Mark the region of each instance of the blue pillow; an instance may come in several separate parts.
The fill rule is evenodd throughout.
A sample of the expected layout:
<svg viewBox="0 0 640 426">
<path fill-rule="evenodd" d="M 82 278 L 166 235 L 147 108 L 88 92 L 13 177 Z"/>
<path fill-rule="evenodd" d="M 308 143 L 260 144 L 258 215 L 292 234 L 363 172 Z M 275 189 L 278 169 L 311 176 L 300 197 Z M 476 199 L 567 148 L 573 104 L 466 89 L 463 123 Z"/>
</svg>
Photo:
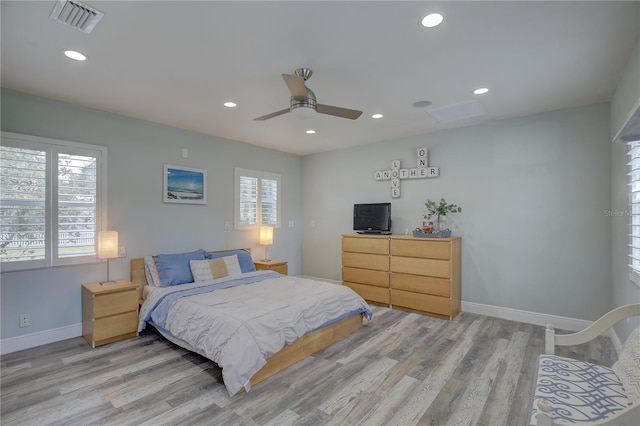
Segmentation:
<svg viewBox="0 0 640 426">
<path fill-rule="evenodd" d="M 192 252 L 173 254 L 161 254 L 153 257 L 158 271 L 158 275 L 160 279 L 160 286 L 163 287 L 177 285 L 186 283 L 190 283 L 194 281 L 189 262 L 191 260 L 205 260 L 207 253 L 204 249 L 200 249 Z"/>
<path fill-rule="evenodd" d="M 242 273 L 257 271 L 256 270 L 251 254 L 245 249 L 240 249 L 231 251 L 227 252 L 209 253 L 207 255 L 207 259 L 213 259 L 222 257 L 229 256 L 237 255 L 240 266 Z"/>
</svg>

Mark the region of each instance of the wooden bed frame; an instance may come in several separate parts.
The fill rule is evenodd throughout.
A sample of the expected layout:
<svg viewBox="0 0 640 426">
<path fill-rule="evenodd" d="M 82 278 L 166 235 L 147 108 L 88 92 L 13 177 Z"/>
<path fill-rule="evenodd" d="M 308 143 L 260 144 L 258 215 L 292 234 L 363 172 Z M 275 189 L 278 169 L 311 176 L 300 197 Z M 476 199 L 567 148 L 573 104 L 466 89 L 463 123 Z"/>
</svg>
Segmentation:
<svg viewBox="0 0 640 426">
<path fill-rule="evenodd" d="M 263 381 L 288 367 L 343 338 L 362 327 L 364 314 L 355 314 L 303 336 L 294 342 L 282 348 L 279 352 L 268 358 L 266 364 L 251 377 L 250 382 L 252 386 Z M 130 266 L 131 281 L 137 284 L 140 301 L 142 303 L 143 288 L 147 283 L 143 258 L 131 259 Z M 209 253 L 216 253 L 234 251 L 234 250 L 226 250 L 212 251 Z"/>
</svg>

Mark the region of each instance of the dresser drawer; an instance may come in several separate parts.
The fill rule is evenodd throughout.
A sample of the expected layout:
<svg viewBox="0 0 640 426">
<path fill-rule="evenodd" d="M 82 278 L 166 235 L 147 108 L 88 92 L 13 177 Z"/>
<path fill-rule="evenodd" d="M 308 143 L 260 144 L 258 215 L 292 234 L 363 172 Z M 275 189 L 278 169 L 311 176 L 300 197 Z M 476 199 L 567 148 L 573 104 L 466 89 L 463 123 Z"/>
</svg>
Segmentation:
<svg viewBox="0 0 640 426">
<path fill-rule="evenodd" d="M 446 260 L 442 260 L 418 258 L 393 256 L 391 257 L 390 268 L 391 272 L 396 272 L 417 275 L 445 278 L 450 278 L 451 274 L 451 262 Z"/>
<path fill-rule="evenodd" d="M 399 273 L 391 273 L 390 278 L 391 288 L 419 293 L 428 294 L 445 297 L 449 297 L 451 294 L 451 283 L 449 279 L 416 275 L 412 275 Z"/>
<path fill-rule="evenodd" d="M 343 266 L 357 268 L 385 271 L 389 270 L 389 255 L 369 254 L 360 253 L 342 252 L 342 262 Z"/>
<path fill-rule="evenodd" d="M 374 302 L 389 305 L 389 289 L 386 287 L 382 287 L 372 286 L 349 282 L 343 282 L 343 286 L 344 285 L 350 288 L 360 295 L 364 299 L 371 302 Z"/>
<path fill-rule="evenodd" d="M 342 237 L 342 250 L 346 252 L 354 252 L 374 254 L 382 254 L 389 255 L 389 237 Z"/>
<path fill-rule="evenodd" d="M 347 267 L 342 267 L 342 280 L 345 281 L 370 285 L 388 288 L 389 286 L 389 273 L 385 271 L 362 269 Z"/>
<path fill-rule="evenodd" d="M 391 239 L 390 248 L 392 256 L 402 256 L 426 258 L 436 259 L 449 260 L 451 255 L 450 241 L 419 240 L 421 239 L 408 240 L 398 239 Z"/>
<path fill-rule="evenodd" d="M 391 289 L 390 292 L 390 302 L 393 307 L 402 307 L 423 312 L 436 314 L 448 317 L 451 315 L 451 302 L 448 298 L 437 296 L 415 293 L 401 290 Z"/>
<path fill-rule="evenodd" d="M 111 293 L 95 295 L 93 299 L 93 316 L 95 319 L 127 312 L 137 311 L 138 303 L 137 291 L 134 287 L 134 289 Z"/>
<path fill-rule="evenodd" d="M 93 340 L 97 342 L 103 340 L 130 333 L 134 333 L 137 331 L 138 321 L 138 313 L 136 311 L 94 320 Z"/>
</svg>

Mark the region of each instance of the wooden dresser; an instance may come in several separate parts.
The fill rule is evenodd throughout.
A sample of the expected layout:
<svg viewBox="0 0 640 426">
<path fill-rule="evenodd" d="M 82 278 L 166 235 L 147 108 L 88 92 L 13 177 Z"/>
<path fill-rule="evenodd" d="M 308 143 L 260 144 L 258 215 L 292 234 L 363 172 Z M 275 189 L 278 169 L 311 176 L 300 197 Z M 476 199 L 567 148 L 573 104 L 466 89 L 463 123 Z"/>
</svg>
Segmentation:
<svg viewBox="0 0 640 426">
<path fill-rule="evenodd" d="M 351 288 L 359 294 L 366 300 L 370 302 L 387 305 L 389 304 L 389 236 L 367 235 L 352 234 L 354 235 L 342 235 L 342 276 L 343 284 Z"/>
<path fill-rule="evenodd" d="M 342 237 L 342 270 L 343 284 L 353 289 L 367 301 L 448 319 L 454 319 L 460 311 L 461 300 L 460 287 L 461 275 L 460 271 L 461 241 L 460 237 L 427 239 L 401 235 L 383 236 L 348 234 Z"/>
</svg>

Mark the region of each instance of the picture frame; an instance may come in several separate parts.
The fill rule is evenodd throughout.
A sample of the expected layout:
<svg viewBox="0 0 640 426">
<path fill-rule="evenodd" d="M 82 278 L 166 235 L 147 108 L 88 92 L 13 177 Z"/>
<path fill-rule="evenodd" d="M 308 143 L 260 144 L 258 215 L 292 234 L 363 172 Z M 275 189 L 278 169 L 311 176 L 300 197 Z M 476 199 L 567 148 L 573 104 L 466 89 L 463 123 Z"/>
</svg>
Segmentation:
<svg viewBox="0 0 640 426">
<path fill-rule="evenodd" d="M 207 202 L 207 174 L 206 170 L 191 168 L 187 167 L 164 164 L 163 183 L 163 202 L 168 203 L 198 204 L 205 205 Z"/>
</svg>

